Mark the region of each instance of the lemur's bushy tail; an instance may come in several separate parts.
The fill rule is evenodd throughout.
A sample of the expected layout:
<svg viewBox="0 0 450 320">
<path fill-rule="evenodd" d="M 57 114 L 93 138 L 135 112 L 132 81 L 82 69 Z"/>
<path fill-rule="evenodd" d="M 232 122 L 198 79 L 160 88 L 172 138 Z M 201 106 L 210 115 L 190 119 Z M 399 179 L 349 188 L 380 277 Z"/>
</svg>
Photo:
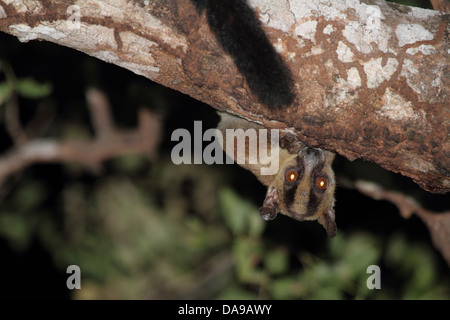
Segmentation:
<svg viewBox="0 0 450 320">
<path fill-rule="evenodd" d="M 230 54 L 239 71 L 243 74 L 252 93 L 256 95 L 259 101 L 268 107 L 279 108 L 291 104 L 294 100 L 293 83 L 290 71 L 280 56 L 273 47 L 261 27 L 261 23 L 257 18 L 252 8 L 248 5 L 246 0 L 191 0 L 200 14 L 205 11 L 210 28 L 215 35 L 223 50 Z"/>
</svg>

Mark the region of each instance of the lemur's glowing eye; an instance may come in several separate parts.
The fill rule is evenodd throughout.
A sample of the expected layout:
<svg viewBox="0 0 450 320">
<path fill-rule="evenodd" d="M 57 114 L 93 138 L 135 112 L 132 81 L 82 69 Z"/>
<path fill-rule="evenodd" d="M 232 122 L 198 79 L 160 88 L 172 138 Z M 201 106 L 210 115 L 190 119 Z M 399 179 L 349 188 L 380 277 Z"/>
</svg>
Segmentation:
<svg viewBox="0 0 450 320">
<path fill-rule="evenodd" d="M 326 190 L 328 186 L 328 182 L 326 178 L 322 177 L 318 177 L 316 180 L 316 185 L 320 190 L 324 191 Z"/>
<path fill-rule="evenodd" d="M 298 178 L 298 173 L 294 170 L 289 170 L 286 174 L 286 176 L 285 177 L 288 182 L 293 182 L 297 180 Z"/>
</svg>

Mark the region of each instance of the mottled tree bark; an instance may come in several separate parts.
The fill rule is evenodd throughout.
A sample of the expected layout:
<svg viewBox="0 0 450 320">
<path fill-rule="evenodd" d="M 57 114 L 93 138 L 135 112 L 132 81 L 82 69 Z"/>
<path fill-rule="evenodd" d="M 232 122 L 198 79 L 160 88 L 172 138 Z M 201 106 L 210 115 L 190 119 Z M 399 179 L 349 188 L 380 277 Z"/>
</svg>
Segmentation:
<svg viewBox="0 0 450 320">
<path fill-rule="evenodd" d="M 49 41 L 79 50 L 105 61 L 116 64 L 161 84 L 187 94 L 216 108 L 229 111 L 272 128 L 278 128 L 294 133 L 305 143 L 335 151 L 350 159 L 360 158 L 374 162 L 387 169 L 410 177 L 424 189 L 436 192 L 450 191 L 449 14 L 440 12 L 396 5 L 379 0 L 315 1 L 285 1 L 251 0 L 250 4 L 256 11 L 270 40 L 291 69 L 295 83 L 296 101 L 287 108 L 273 111 L 259 104 L 236 69 L 231 58 L 223 53 L 209 29 L 205 18 L 198 15 L 189 1 L 183 0 L 118 0 L 102 1 L 96 0 L 62 1 L 0 0 L 0 30 L 16 36 L 24 42 L 36 39 Z"/>
</svg>

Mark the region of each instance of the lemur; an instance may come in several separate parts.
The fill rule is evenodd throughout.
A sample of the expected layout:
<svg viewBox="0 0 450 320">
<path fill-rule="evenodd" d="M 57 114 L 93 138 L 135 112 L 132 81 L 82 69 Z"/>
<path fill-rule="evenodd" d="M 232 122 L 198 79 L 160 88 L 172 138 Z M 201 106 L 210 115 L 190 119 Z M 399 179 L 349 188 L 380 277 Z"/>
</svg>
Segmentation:
<svg viewBox="0 0 450 320">
<path fill-rule="evenodd" d="M 251 164 L 247 161 L 240 165 L 253 173 L 268 189 L 263 205 L 259 210 L 261 217 L 266 220 L 273 220 L 279 212 L 300 221 L 307 220 L 316 220 L 324 226 L 330 238 L 335 237 L 337 229 L 335 221 L 334 204 L 335 177 L 331 165 L 336 155 L 332 152 L 306 146 L 292 135 L 284 134 L 279 142 L 279 168 L 277 173 L 272 175 L 261 175 L 262 163 Z M 245 0 L 191 0 L 199 14 L 206 13 L 208 23 L 217 40 L 225 52 L 231 56 L 237 68 L 245 78 L 249 88 L 261 103 L 269 107 L 279 109 L 294 102 L 295 95 L 293 91 L 293 83 L 290 71 L 279 54 L 275 50 L 262 29 L 261 24 L 253 10 Z M 224 112 L 219 112 L 221 119 L 218 128 L 226 140 L 226 129 L 264 129 L 263 126 Z M 247 154 L 250 149 L 245 145 L 247 159 L 255 156 Z M 270 152 L 271 145 L 269 139 L 265 151 Z M 236 160 L 236 152 L 228 156 Z M 247 144 L 248 140 L 242 140 Z"/>
</svg>

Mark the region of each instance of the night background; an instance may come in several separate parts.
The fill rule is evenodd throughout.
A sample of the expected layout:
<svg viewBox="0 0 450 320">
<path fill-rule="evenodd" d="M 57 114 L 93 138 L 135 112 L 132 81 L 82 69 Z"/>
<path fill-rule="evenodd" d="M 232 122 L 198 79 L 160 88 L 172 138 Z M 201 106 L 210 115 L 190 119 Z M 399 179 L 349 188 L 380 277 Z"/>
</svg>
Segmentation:
<svg viewBox="0 0 450 320">
<path fill-rule="evenodd" d="M 150 158 L 142 154 L 121 155 L 105 161 L 101 169 L 94 171 L 76 163 L 34 164 L 8 178 L 0 187 L 0 276 L 1 298 L 60 299 L 450 299 L 450 277 L 448 264 L 434 247 L 425 224 L 416 215 L 407 220 L 401 217 L 396 206 L 386 201 L 377 201 L 340 185 L 339 181 L 367 180 L 412 197 L 424 207 L 437 213 L 450 209 L 449 196 L 432 194 L 422 190 L 408 178 L 361 160 L 353 161 L 337 156 L 333 166 L 338 179 L 335 210 L 338 235 L 331 240 L 318 222 L 299 222 L 281 215 L 271 222 L 262 221 L 257 211 L 265 197 L 266 189 L 251 173 L 236 165 L 174 165 L 170 158 L 171 149 L 179 142 L 171 141 L 171 133 L 179 127 L 193 131 L 194 120 L 202 121 L 204 130 L 215 127 L 219 119 L 213 108 L 180 93 L 161 86 L 131 72 L 71 49 L 46 42 L 21 43 L 14 37 L 0 32 L 0 156 L 5 154 L 14 146 L 7 128 L 6 103 L 14 79 L 23 86 L 17 92 L 20 121 L 30 137 L 46 137 L 61 141 L 69 139 L 90 139 L 95 134 L 85 96 L 87 88 L 99 88 L 109 99 L 116 126 L 125 129 L 136 128 L 138 110 L 144 107 L 161 116 L 163 129 L 157 156 Z M 81 269 L 81 290 L 68 290 L 66 267 L 77 264 Z M 381 290 L 368 290 L 366 268 L 377 264 L 381 269 Z"/>
</svg>

